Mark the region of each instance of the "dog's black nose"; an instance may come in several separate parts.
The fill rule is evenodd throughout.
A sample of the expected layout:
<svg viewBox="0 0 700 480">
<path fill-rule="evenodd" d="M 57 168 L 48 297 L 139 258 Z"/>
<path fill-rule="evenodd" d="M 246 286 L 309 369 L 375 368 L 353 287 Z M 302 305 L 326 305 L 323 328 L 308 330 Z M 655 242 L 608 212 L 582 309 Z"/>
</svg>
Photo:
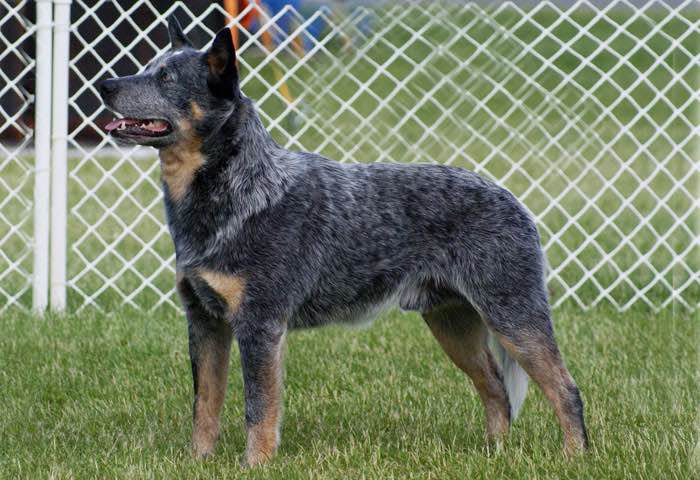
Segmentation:
<svg viewBox="0 0 700 480">
<path fill-rule="evenodd" d="M 112 95 L 116 91 L 118 86 L 116 79 L 108 79 L 101 82 L 99 86 L 100 93 L 103 98 L 106 98 Z"/>
</svg>

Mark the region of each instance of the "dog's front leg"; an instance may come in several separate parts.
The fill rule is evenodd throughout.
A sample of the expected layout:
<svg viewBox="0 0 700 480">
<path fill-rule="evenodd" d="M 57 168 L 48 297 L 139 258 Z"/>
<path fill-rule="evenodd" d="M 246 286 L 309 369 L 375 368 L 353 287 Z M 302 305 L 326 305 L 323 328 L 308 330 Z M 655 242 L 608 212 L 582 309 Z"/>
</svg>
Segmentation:
<svg viewBox="0 0 700 480">
<path fill-rule="evenodd" d="M 203 458 L 212 453 L 219 434 L 221 411 L 224 403 L 229 364 L 229 357 L 233 334 L 230 325 L 224 321 L 209 314 L 195 295 L 191 285 L 186 279 L 180 279 L 177 287 L 187 314 L 189 336 L 189 344 L 194 390 L 192 447 L 195 458 Z"/>
<path fill-rule="evenodd" d="M 254 332 L 248 332 L 238 335 L 238 339 L 245 391 L 245 411 L 247 435 L 247 447 L 243 461 L 244 466 L 254 466 L 265 462 L 272 457 L 279 443 L 279 426 L 281 414 L 282 376 L 282 352 L 285 334 L 284 327 L 256 328 Z"/>
</svg>

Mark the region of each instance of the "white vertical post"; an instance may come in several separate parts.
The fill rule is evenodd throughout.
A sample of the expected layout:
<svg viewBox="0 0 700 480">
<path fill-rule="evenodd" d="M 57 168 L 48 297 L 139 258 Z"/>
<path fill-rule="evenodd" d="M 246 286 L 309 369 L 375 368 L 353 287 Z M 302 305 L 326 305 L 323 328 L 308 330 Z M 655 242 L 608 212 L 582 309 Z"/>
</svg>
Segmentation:
<svg viewBox="0 0 700 480">
<path fill-rule="evenodd" d="M 70 8 L 71 0 L 54 0 L 53 64 L 52 119 L 52 141 L 51 154 L 52 158 L 51 191 L 51 263 L 51 286 L 50 290 L 52 310 L 61 311 L 66 308 L 66 248 L 67 226 L 67 146 L 68 124 L 68 101 Z"/>
<path fill-rule="evenodd" d="M 52 39 L 52 0 L 36 0 L 36 33 L 35 108 L 35 127 L 34 131 L 35 157 L 34 212 L 33 288 L 32 305 L 34 313 L 42 315 L 48 306 L 49 290 L 50 185 L 51 137 L 51 107 Z"/>
</svg>

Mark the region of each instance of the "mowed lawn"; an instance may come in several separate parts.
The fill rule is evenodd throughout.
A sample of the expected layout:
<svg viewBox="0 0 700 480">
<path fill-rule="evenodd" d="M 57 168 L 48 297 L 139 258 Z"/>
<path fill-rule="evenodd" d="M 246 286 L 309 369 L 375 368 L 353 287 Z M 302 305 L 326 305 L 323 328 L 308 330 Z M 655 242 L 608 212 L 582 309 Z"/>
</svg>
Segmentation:
<svg viewBox="0 0 700 480">
<path fill-rule="evenodd" d="M 288 339 L 283 444 L 271 465 L 243 472 L 238 465 L 244 446 L 242 387 L 237 354 L 233 355 L 228 395 L 223 418 L 223 433 L 214 458 L 203 462 L 192 460 L 188 449 L 191 430 L 191 384 L 185 321 L 175 314 L 89 313 L 40 320 L 24 314 L 4 315 L 0 340 L 0 403 L 3 409 L 0 419 L 0 475 L 5 478 L 537 478 L 693 478 L 697 464 L 697 319 L 686 313 L 631 311 L 623 314 L 602 308 L 584 312 L 563 308 L 556 312 L 557 335 L 569 366 L 583 393 L 592 448 L 586 456 L 568 461 L 561 453 L 561 436 L 552 413 L 539 390 L 532 385 L 523 409 L 503 450 L 489 449 L 483 439 L 483 409 L 467 378 L 450 363 L 417 315 L 389 312 L 369 328 L 332 328 L 291 333 Z"/>
</svg>

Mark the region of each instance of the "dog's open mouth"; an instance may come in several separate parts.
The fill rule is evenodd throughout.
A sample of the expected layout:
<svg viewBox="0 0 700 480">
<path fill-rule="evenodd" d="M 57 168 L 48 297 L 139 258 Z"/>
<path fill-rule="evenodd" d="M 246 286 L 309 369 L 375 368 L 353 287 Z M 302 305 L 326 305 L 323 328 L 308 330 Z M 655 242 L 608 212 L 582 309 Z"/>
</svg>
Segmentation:
<svg viewBox="0 0 700 480">
<path fill-rule="evenodd" d="M 159 137 L 167 135 L 172 131 L 172 127 L 167 121 L 160 119 L 143 119 L 124 118 L 113 120 L 104 127 L 106 131 L 113 135 L 152 137 Z"/>
</svg>

